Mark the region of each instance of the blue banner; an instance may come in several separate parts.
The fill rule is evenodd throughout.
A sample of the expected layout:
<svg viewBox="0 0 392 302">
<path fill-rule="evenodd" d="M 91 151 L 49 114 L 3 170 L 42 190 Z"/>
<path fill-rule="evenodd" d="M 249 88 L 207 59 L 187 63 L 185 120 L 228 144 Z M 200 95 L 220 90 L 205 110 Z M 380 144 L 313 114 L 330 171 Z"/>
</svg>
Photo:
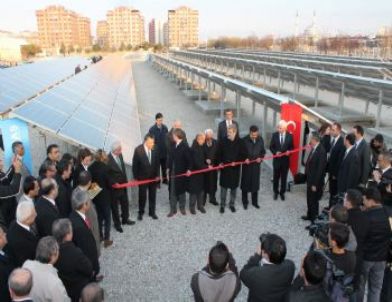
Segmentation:
<svg viewBox="0 0 392 302">
<path fill-rule="evenodd" d="M 16 118 L 11 118 L 13 119 L 0 120 L 0 127 L 3 141 L 4 149 L 4 161 L 5 171 L 10 166 L 14 155 L 12 150 L 12 146 L 13 142 L 18 141 L 22 141 L 25 151 L 23 158 L 23 162 L 31 174 L 32 172 L 32 160 L 30 146 L 29 136 L 29 132 L 27 123 L 21 120 Z"/>
</svg>

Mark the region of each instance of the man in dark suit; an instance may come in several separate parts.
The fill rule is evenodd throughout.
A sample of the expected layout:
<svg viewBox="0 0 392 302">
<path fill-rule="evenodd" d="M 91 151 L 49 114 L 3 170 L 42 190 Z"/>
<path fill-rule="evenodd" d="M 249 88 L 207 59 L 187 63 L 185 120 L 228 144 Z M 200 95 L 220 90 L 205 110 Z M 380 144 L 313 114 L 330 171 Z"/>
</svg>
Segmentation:
<svg viewBox="0 0 392 302">
<path fill-rule="evenodd" d="M 383 204 L 387 206 L 391 206 L 386 202 L 384 202 L 387 198 L 388 193 L 387 191 L 387 187 L 390 182 L 391 181 L 387 181 L 392 179 L 392 165 L 391 167 L 392 154 L 388 151 L 383 151 L 378 155 L 377 164 L 378 169 L 374 171 L 373 172 L 373 179 L 377 186 L 381 194 L 383 202 Z"/>
<path fill-rule="evenodd" d="M 363 126 L 357 125 L 353 127 L 353 131 L 356 140 L 355 145 L 355 149 L 357 152 L 359 160 L 359 167 L 360 165 L 359 174 L 360 175 L 359 182 L 359 186 L 361 189 L 365 188 L 370 176 L 371 162 L 371 153 L 369 144 L 365 141 L 364 136 L 364 131 Z"/>
<path fill-rule="evenodd" d="M 173 137 L 174 143 L 169 153 L 168 162 L 168 171 L 167 175 L 173 176 L 186 173 L 190 175 L 190 171 L 192 167 L 192 162 L 190 149 L 187 142 L 184 141 L 185 137 L 184 131 L 180 129 L 173 129 Z M 170 179 L 170 211 L 168 215 L 169 218 L 174 216 L 177 212 L 177 203 L 179 203 L 180 211 L 182 215 L 186 215 L 185 206 L 186 200 L 186 196 L 188 177 L 177 177 Z"/>
<path fill-rule="evenodd" d="M 306 177 L 307 181 L 307 215 L 302 217 L 305 220 L 310 220 L 312 224 L 313 224 L 319 213 L 319 202 L 322 196 L 323 191 L 324 187 L 324 181 L 327 162 L 327 157 L 326 152 L 323 146 L 320 142 L 321 138 L 320 137 L 319 132 L 315 131 L 311 133 L 310 144 L 312 148 L 310 152 L 306 163 L 305 170 Z"/>
<path fill-rule="evenodd" d="M 98 253 L 96 243 L 93 234 L 91 230 L 91 222 L 87 219 L 86 214 L 90 206 L 92 206 L 89 197 L 88 192 L 81 190 L 75 190 L 72 196 L 72 204 L 73 210 L 71 213 L 69 218 L 72 224 L 73 234 L 73 241 L 76 246 L 80 248 L 90 261 L 93 267 L 93 275 L 95 279 L 100 280 L 104 279 L 102 275 L 98 275 L 100 270 L 100 266 L 98 257 Z"/>
<path fill-rule="evenodd" d="M 53 222 L 60 217 L 59 211 L 55 202 L 58 194 L 58 188 L 57 184 L 55 180 L 46 178 L 41 181 L 41 191 L 42 195 L 37 201 L 35 205 L 37 214 L 36 223 L 38 233 L 41 238 L 47 236 L 51 235 L 52 227 Z"/>
<path fill-rule="evenodd" d="M 259 134 L 259 130 L 257 126 L 251 126 L 249 135 L 243 138 L 244 145 L 246 150 L 246 157 L 247 161 L 258 160 L 254 163 L 242 165 L 242 176 L 241 180 L 242 200 L 244 209 L 247 209 L 248 205 L 248 193 L 251 193 L 252 199 L 252 205 L 257 208 L 259 208 L 258 201 L 258 193 L 260 186 L 260 167 L 262 160 L 266 152 L 264 146 L 264 142 L 262 138 Z"/>
<path fill-rule="evenodd" d="M 240 278 L 244 284 L 249 289 L 248 302 L 269 301 L 284 301 L 285 296 L 289 290 L 294 276 L 295 266 L 291 260 L 285 259 L 287 251 L 285 242 L 279 235 L 267 233 L 260 236 L 261 243 L 257 252 L 250 258 L 248 262 L 242 269 L 240 273 Z"/>
<path fill-rule="evenodd" d="M 225 120 L 221 121 L 218 126 L 218 132 L 217 134 L 218 140 L 222 140 L 222 139 L 227 137 L 227 129 L 232 125 L 236 126 L 237 132 L 236 136 L 238 139 L 239 135 L 239 126 L 237 121 L 233 120 L 234 114 L 232 109 L 226 109 L 225 112 Z"/>
<path fill-rule="evenodd" d="M 214 133 L 212 129 L 208 129 L 205 131 L 206 139 L 205 146 L 206 159 L 206 163 L 211 166 L 215 166 L 219 163 L 217 163 L 218 143 L 216 139 L 214 139 Z M 204 206 L 207 199 L 207 195 L 208 195 L 210 203 L 216 206 L 219 204 L 216 199 L 217 185 L 217 178 L 218 172 L 216 170 L 205 173 L 205 185 Z"/>
<path fill-rule="evenodd" d="M 156 179 L 158 181 L 147 184 L 139 186 L 139 207 L 138 220 L 142 220 L 144 214 L 146 202 L 147 194 L 148 190 L 149 206 L 149 216 L 154 219 L 158 219 L 156 212 L 156 198 L 157 182 L 159 182 L 159 174 L 160 162 L 158 154 L 158 150 L 154 146 L 155 142 L 154 138 L 151 134 L 147 134 L 144 139 L 144 143 L 140 145 L 135 149 L 132 164 L 133 175 L 136 180 Z"/>
<path fill-rule="evenodd" d="M 129 220 L 129 204 L 127 190 L 126 188 L 122 189 L 112 189 L 112 213 L 114 225 L 115 229 L 120 232 L 123 232 L 121 224 L 126 225 L 132 225 L 136 222 Z M 112 151 L 108 157 L 108 172 L 113 184 L 119 184 L 127 182 L 126 170 L 122 154 L 122 148 L 120 142 L 114 142 L 112 145 Z M 121 220 L 120 222 L 119 204 L 121 207 Z"/>
<path fill-rule="evenodd" d="M 0 228 L 0 301 L 2 301 L 6 302 L 10 301 L 10 297 L 8 287 L 8 279 L 14 267 L 14 265 L 11 260 L 10 256 L 4 251 L 4 247 L 6 246 L 7 242 L 7 240 L 5 230 L 1 225 Z"/>
<path fill-rule="evenodd" d="M 72 173 L 72 166 L 70 161 L 62 159 L 57 165 L 57 174 L 55 178 L 58 185 L 58 194 L 55 200 L 61 218 L 69 217 L 72 208 L 71 205 L 71 200 L 72 188 L 69 181 Z"/>
<path fill-rule="evenodd" d="M 76 247 L 72 240 L 73 238 L 73 233 L 71 221 L 65 217 L 64 219 L 60 219 L 54 222 L 52 232 L 59 244 L 59 257 L 54 266 L 57 268 L 59 277 L 62 281 L 69 297 L 70 297 L 73 302 L 78 302 L 79 300 L 82 289 L 93 279 L 93 268 L 90 261 L 82 251 L 80 248 Z"/>
<path fill-rule="evenodd" d="M 284 201 L 285 199 L 285 194 L 287 186 L 287 177 L 289 169 L 290 161 L 290 155 L 285 155 L 273 159 L 273 182 L 274 200 L 277 200 L 278 194 L 280 194 L 281 200 Z M 279 155 L 288 151 L 293 150 L 293 138 L 291 134 L 287 132 L 287 123 L 283 120 L 279 122 L 277 129 L 279 130 L 277 132 L 273 133 L 270 144 L 270 150 L 274 156 Z M 279 189 L 279 181 L 280 183 L 280 192 Z"/>
<path fill-rule="evenodd" d="M 19 194 L 22 175 L 21 176 L 22 166 L 22 161 L 17 158 L 19 157 L 14 157 L 12 161 L 12 166 L 4 174 L 2 171 L 4 161 L 0 160 L 0 224 L 1 224 L 7 227 L 15 218 L 16 200 L 16 196 Z"/>
<path fill-rule="evenodd" d="M 149 130 L 149 134 L 150 134 L 154 137 L 155 141 L 156 148 L 159 156 L 159 160 L 160 164 L 162 181 L 163 183 L 168 184 L 167 176 L 166 174 L 167 152 L 167 145 L 166 143 L 168 130 L 167 126 L 163 123 L 163 117 L 162 113 L 157 113 L 155 117 L 155 123 Z"/>
<path fill-rule="evenodd" d="M 345 193 L 349 189 L 354 189 L 358 187 L 359 181 L 359 161 L 357 153 L 354 146 L 355 142 L 355 138 L 354 134 L 350 133 L 345 136 L 344 145 L 345 143 L 346 150 L 339 169 L 337 181 L 338 181 L 338 193 Z"/>
<path fill-rule="evenodd" d="M 32 274 L 30 270 L 25 268 L 16 268 L 11 274 L 8 281 L 9 285 L 9 290 L 11 298 L 13 302 L 33 302 L 33 299 L 29 296 L 33 285 L 33 278 Z"/>
<path fill-rule="evenodd" d="M 332 124 L 331 130 L 331 134 L 332 138 L 329 158 L 327 167 L 329 183 L 329 190 L 330 194 L 329 203 L 329 209 L 332 205 L 332 201 L 334 197 L 338 194 L 338 187 L 337 180 L 339 169 L 345 153 L 344 138 L 341 133 L 342 129 L 341 124 L 336 122 Z"/>
<path fill-rule="evenodd" d="M 18 204 L 16 214 L 16 220 L 11 224 L 9 229 L 7 233 L 7 238 L 8 244 L 6 249 L 13 262 L 16 266 L 22 266 L 26 260 L 31 260 L 35 259 L 36 248 L 38 243 L 38 238 L 36 232 L 32 229 L 36 216 L 36 211 L 33 202 L 26 201 Z"/>
</svg>

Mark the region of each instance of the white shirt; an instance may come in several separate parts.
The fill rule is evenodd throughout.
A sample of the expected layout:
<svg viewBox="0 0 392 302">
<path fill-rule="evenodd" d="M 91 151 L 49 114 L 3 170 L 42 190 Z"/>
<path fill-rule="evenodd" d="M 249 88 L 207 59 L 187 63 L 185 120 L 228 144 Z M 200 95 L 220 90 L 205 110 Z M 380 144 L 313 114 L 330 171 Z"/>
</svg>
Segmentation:
<svg viewBox="0 0 392 302">
<path fill-rule="evenodd" d="M 83 218 L 84 222 L 86 219 L 86 215 L 83 213 L 79 211 L 75 211 Z"/>
<path fill-rule="evenodd" d="M 56 206 L 56 204 L 54 200 L 50 198 L 46 197 L 48 196 L 42 196 L 47 200 L 54 206 Z"/>
<path fill-rule="evenodd" d="M 392 168 L 392 167 L 390 164 L 388 167 L 382 170 L 382 175 L 388 170 Z"/>
<path fill-rule="evenodd" d="M 30 226 L 24 224 L 18 221 L 16 221 L 19 226 L 20 226 L 29 232 L 30 232 Z"/>
<path fill-rule="evenodd" d="M 282 132 L 284 133 L 279 133 L 279 142 L 283 144 L 285 140 L 285 138 L 286 132 Z"/>
<path fill-rule="evenodd" d="M 19 200 L 18 202 L 22 201 L 23 202 L 27 201 L 30 202 L 34 202 L 33 199 L 28 196 L 29 195 L 23 194 Z"/>
<path fill-rule="evenodd" d="M 176 149 L 180 143 L 181 145 L 182 140 L 181 140 L 177 143 L 176 144 Z"/>
<path fill-rule="evenodd" d="M 358 148 L 359 144 L 363 141 L 363 137 L 361 138 L 357 141 L 356 140 L 355 147 L 356 148 Z"/>
<path fill-rule="evenodd" d="M 226 126 L 228 127 L 232 125 L 233 124 L 232 120 L 226 120 Z"/>
<path fill-rule="evenodd" d="M 82 165 L 86 172 L 87 170 L 88 172 L 88 166 Z"/>
<path fill-rule="evenodd" d="M 354 146 L 349 147 L 347 150 L 346 148 L 345 156 L 343 157 L 346 157 L 349 152 L 350 152 L 353 147 L 354 149 Z"/>
<path fill-rule="evenodd" d="M 144 149 L 148 159 L 149 159 L 150 162 L 152 158 L 151 157 L 152 153 L 151 155 L 152 150 L 149 150 L 145 144 L 144 145 Z"/>
<path fill-rule="evenodd" d="M 5 254 L 1 249 L 0 251 L 0 255 L 5 256 Z"/>
<path fill-rule="evenodd" d="M 261 265 L 267 264 L 272 265 L 273 263 L 264 258 L 262 258 L 261 261 Z"/>
</svg>

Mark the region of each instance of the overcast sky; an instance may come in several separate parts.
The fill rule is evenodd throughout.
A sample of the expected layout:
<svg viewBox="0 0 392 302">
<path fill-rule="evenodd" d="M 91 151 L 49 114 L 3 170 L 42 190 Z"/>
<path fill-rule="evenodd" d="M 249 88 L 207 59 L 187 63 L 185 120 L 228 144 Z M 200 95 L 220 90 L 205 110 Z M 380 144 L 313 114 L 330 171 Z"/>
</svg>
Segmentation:
<svg viewBox="0 0 392 302">
<path fill-rule="evenodd" d="M 120 5 L 131 6 L 140 10 L 145 17 L 146 25 L 151 18 L 167 19 L 167 10 L 175 8 L 181 5 L 186 5 L 199 10 L 200 18 L 200 37 L 203 39 L 226 35 L 244 36 L 255 35 L 262 36 L 268 34 L 282 36 L 294 34 L 295 28 L 295 17 L 297 10 L 299 14 L 299 26 L 300 32 L 312 22 L 313 11 L 316 11 L 316 24 L 322 33 L 374 34 L 381 26 L 392 26 L 392 0 L 268 0 L 242 0 L 238 1 L 224 0 L 119 0 L 13 0 L 7 1 L 3 0 L 0 11 L 0 30 L 20 31 L 25 30 L 36 30 L 35 10 L 51 4 L 60 4 L 81 14 L 91 18 L 94 36 L 96 21 L 105 18 L 106 11 Z"/>
</svg>

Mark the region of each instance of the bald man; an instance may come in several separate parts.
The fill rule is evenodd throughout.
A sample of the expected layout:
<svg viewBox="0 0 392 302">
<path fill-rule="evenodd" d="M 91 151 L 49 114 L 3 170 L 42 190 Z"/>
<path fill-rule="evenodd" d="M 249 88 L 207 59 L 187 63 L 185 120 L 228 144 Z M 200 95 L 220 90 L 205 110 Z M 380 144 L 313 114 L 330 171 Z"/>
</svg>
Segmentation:
<svg viewBox="0 0 392 302">
<path fill-rule="evenodd" d="M 33 300 L 29 295 L 32 288 L 33 280 L 31 271 L 25 268 L 18 268 L 13 271 L 10 276 L 8 281 L 9 289 L 10 294 L 12 301 L 25 302 L 32 302 Z"/>
<path fill-rule="evenodd" d="M 285 199 L 285 195 L 287 184 L 287 178 L 290 162 L 290 157 L 285 155 L 285 156 L 278 157 L 273 159 L 273 182 L 274 200 L 277 200 L 279 194 L 283 202 Z M 273 155 L 279 155 L 288 151 L 293 150 L 293 138 L 291 134 L 287 132 L 287 122 L 283 120 L 279 122 L 277 128 L 277 132 L 273 133 L 270 144 L 270 150 Z M 280 184 L 280 191 L 279 188 L 279 182 Z"/>
</svg>

